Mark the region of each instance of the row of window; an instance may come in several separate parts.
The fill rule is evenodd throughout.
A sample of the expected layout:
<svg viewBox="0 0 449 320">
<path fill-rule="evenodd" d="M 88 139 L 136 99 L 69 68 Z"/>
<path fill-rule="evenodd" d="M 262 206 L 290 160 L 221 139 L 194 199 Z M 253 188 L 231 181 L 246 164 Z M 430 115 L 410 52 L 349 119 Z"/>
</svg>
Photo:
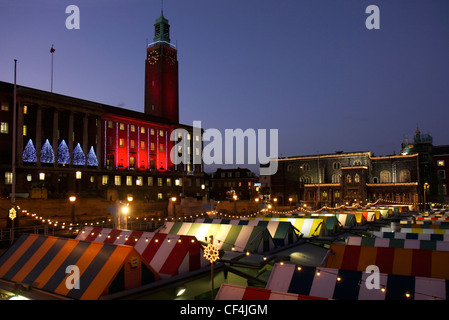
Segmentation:
<svg viewBox="0 0 449 320">
<path fill-rule="evenodd" d="M 299 169 L 301 169 L 304 171 L 309 171 L 311 170 L 310 165 L 309 163 L 303 163 L 303 164 L 299 166 Z M 287 167 L 287 171 L 290 172 L 294 172 L 298 169 L 298 166 L 293 164 L 289 164 Z M 336 170 L 341 169 L 342 166 L 340 162 L 333 162 L 332 167 L 332 168 Z M 356 160 L 353 162 L 353 166 L 360 166 L 362 165 L 362 161 L 360 160 Z"/>
<path fill-rule="evenodd" d="M 242 181 L 237 182 L 233 181 L 222 181 L 224 182 L 218 181 L 216 181 L 212 183 L 213 188 L 214 187 L 221 187 L 223 183 L 223 187 L 237 187 L 235 186 L 241 187 L 245 185 L 246 185 L 249 187 L 253 186 L 251 181 L 245 182 L 240 182 Z"/>
<path fill-rule="evenodd" d="M 5 102 L 2 102 L 1 105 L 1 111 L 9 111 L 9 103 Z M 26 114 L 28 113 L 28 107 L 29 106 L 25 105 L 23 107 L 23 113 Z"/>
<path fill-rule="evenodd" d="M 157 177 L 158 178 L 151 177 L 147 177 L 147 181 L 144 181 L 144 177 L 140 176 L 136 178 L 135 183 L 133 176 L 125 176 L 125 182 L 121 175 L 114 175 L 112 181 L 109 175 L 101 175 L 101 183 L 103 186 L 111 184 L 111 183 L 116 186 L 121 186 L 123 182 L 125 186 L 144 186 L 145 183 L 148 186 L 156 186 L 161 187 L 166 186 L 166 187 L 179 186 L 181 187 L 183 185 L 183 181 L 181 178 L 177 179 Z M 5 172 L 5 184 L 9 185 L 13 183 L 13 177 L 12 172 Z M 204 188 L 199 178 L 195 178 L 195 186 Z M 33 174 L 28 174 L 26 178 L 28 182 L 33 182 Z M 44 181 L 45 179 L 45 173 L 39 173 L 39 180 Z M 189 187 L 193 186 L 192 179 L 187 179 L 187 186 Z M 94 184 L 95 181 L 95 176 L 90 176 L 89 181 Z M 81 179 L 81 172 L 76 172 L 76 179 Z"/>
<path fill-rule="evenodd" d="M 399 180 L 400 183 L 404 183 L 411 182 L 411 176 L 410 171 L 405 169 L 400 171 Z M 385 170 L 380 172 L 380 183 L 392 183 L 391 175 L 392 174 L 388 171 Z M 360 183 L 360 178 L 359 174 L 352 175 L 348 173 L 345 178 L 347 183 Z M 308 175 L 304 175 L 300 177 L 300 182 L 308 184 L 312 183 L 312 177 Z M 332 177 L 332 183 L 341 183 L 341 174 L 333 174 Z M 379 179 L 375 176 L 372 181 L 375 183 L 379 183 Z"/>
</svg>

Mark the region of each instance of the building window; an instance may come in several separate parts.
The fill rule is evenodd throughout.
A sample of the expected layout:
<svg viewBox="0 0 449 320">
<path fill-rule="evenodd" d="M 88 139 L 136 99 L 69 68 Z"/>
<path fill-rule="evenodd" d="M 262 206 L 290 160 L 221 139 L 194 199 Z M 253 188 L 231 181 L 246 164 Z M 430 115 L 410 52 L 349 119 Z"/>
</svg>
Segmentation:
<svg viewBox="0 0 449 320">
<path fill-rule="evenodd" d="M 400 173 L 400 182 L 404 183 L 409 182 L 411 182 L 411 178 L 410 171 L 408 170 L 401 170 Z"/>
<path fill-rule="evenodd" d="M 27 125 L 23 125 L 23 136 L 27 136 L 27 130 L 28 132 L 27 128 Z"/>
<path fill-rule="evenodd" d="M 148 186 L 153 186 L 153 177 L 148 177 Z"/>
<path fill-rule="evenodd" d="M 161 130 L 159 130 L 159 134 L 161 138 L 162 137 L 164 136 L 164 132 Z"/>
<path fill-rule="evenodd" d="M 153 142 L 151 142 L 150 146 L 150 150 L 153 151 L 155 150 L 155 146 Z"/>
<path fill-rule="evenodd" d="M 4 103 L 4 101 L 1 105 L 1 111 L 9 111 L 9 105 L 8 103 Z"/>
<path fill-rule="evenodd" d="M 121 176 L 117 175 L 115 177 L 115 184 L 116 186 L 120 186 L 121 184 Z"/>
<path fill-rule="evenodd" d="M 362 164 L 363 163 L 359 160 L 355 160 L 357 161 L 354 161 L 354 166 L 361 166 Z"/>
<path fill-rule="evenodd" d="M 159 187 L 163 186 L 163 179 L 162 178 L 158 178 L 157 181 L 158 181 L 158 185 Z"/>
<path fill-rule="evenodd" d="M 125 128 L 125 127 L 124 123 L 120 123 L 119 125 L 119 129 L 122 130 L 126 129 Z"/>
<path fill-rule="evenodd" d="M 29 174 L 27 176 L 27 181 L 30 182 L 32 181 L 32 176 L 33 175 Z"/>
<path fill-rule="evenodd" d="M 152 127 L 150 130 L 150 134 L 153 135 L 155 134 L 155 131 Z"/>
<path fill-rule="evenodd" d="M 5 184 L 12 184 L 13 176 L 12 172 L 5 172 Z"/>
<path fill-rule="evenodd" d="M 23 107 L 23 114 L 28 114 L 28 107 L 29 106 L 25 105 Z"/>
<path fill-rule="evenodd" d="M 304 171 L 310 171 L 310 165 L 307 163 L 306 163 L 301 166 Z"/>
<path fill-rule="evenodd" d="M 334 162 L 333 165 L 333 169 L 340 169 L 341 167 L 341 163 L 339 162 Z"/>
<path fill-rule="evenodd" d="M 108 121 L 108 128 L 113 128 L 113 121 Z"/>
<path fill-rule="evenodd" d="M 135 132 L 135 125 L 130 125 L 130 130 L 131 132 Z"/>
<path fill-rule="evenodd" d="M 124 144 L 124 140 L 125 139 L 121 138 L 119 140 L 119 145 L 120 147 L 124 147 L 125 143 Z"/>
<path fill-rule="evenodd" d="M 134 168 L 135 164 L 135 157 L 130 157 L 129 160 L 129 166 L 130 168 Z"/>
<path fill-rule="evenodd" d="M 352 181 L 352 176 L 349 174 L 347 174 L 346 178 L 346 182 L 349 183 L 353 182 Z"/>
<path fill-rule="evenodd" d="M 376 184 L 378 183 L 378 178 L 377 177 L 373 177 L 373 183 Z"/>
<path fill-rule="evenodd" d="M 437 163 L 438 166 L 445 166 L 445 160 L 438 160 Z"/>
<path fill-rule="evenodd" d="M 109 176 L 107 175 L 103 175 L 102 178 L 102 185 L 107 185 L 109 180 Z"/>
<path fill-rule="evenodd" d="M 95 179 L 95 177 L 94 176 L 90 176 L 90 182 L 93 183 L 94 183 Z"/>
<path fill-rule="evenodd" d="M 300 182 L 305 183 L 305 184 L 312 183 L 312 178 L 310 176 L 306 175 L 304 177 L 303 175 L 300 179 Z"/>
<path fill-rule="evenodd" d="M 141 134 L 145 134 L 145 127 L 141 127 L 140 130 Z"/>
<path fill-rule="evenodd" d="M 391 176 L 390 172 L 385 170 L 386 171 L 381 171 L 380 176 L 380 183 L 390 183 L 391 181 Z"/>
<path fill-rule="evenodd" d="M 113 137 L 112 136 L 108 136 L 107 139 L 107 146 L 113 146 Z"/>
<path fill-rule="evenodd" d="M 171 178 L 167 178 L 166 181 L 166 185 L 169 187 L 171 187 Z"/>
<path fill-rule="evenodd" d="M 158 199 L 161 200 L 163 199 L 163 194 L 162 193 L 158 193 Z"/>
<path fill-rule="evenodd" d="M 340 183 L 341 177 L 342 176 L 338 174 L 334 174 L 333 176 L 332 174 L 332 183 Z"/>
<path fill-rule="evenodd" d="M 144 177 L 140 176 L 138 178 L 137 176 L 136 185 L 139 186 L 143 186 L 143 178 Z"/>
<path fill-rule="evenodd" d="M 340 192 L 339 191 L 335 191 L 334 194 L 334 198 L 337 199 L 335 200 L 340 199 Z"/>
<path fill-rule="evenodd" d="M 146 142 L 145 141 L 141 141 L 140 144 L 141 150 L 145 150 L 145 144 Z"/>
<path fill-rule="evenodd" d="M 9 130 L 8 127 L 8 123 L 6 122 L 1 122 L 0 127 L 0 133 L 4 134 L 8 134 Z"/>
<path fill-rule="evenodd" d="M 160 145 L 159 151 L 162 152 L 164 151 L 164 146 L 165 145 L 161 144 Z"/>
<path fill-rule="evenodd" d="M 135 148 L 135 140 L 130 140 L 130 147 L 131 149 Z"/>
<path fill-rule="evenodd" d="M 446 178 L 445 170 L 438 170 L 438 176 L 443 179 L 447 179 Z"/>
<path fill-rule="evenodd" d="M 328 199 L 328 195 L 327 191 L 323 191 L 322 194 L 322 200 L 327 200 Z"/>
<path fill-rule="evenodd" d="M 126 176 L 126 184 L 127 186 L 131 186 L 133 185 L 132 180 L 132 176 Z"/>
<path fill-rule="evenodd" d="M 355 174 L 354 178 L 354 182 L 356 183 L 360 183 L 360 178 L 359 174 Z"/>
</svg>

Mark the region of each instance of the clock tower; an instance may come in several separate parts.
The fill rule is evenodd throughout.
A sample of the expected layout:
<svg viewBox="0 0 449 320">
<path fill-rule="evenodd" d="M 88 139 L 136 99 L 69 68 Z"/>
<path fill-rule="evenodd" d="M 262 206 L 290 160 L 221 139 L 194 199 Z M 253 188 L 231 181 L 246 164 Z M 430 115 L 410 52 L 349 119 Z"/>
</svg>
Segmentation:
<svg viewBox="0 0 449 320">
<path fill-rule="evenodd" d="M 147 48 L 145 66 L 145 113 L 151 115 L 162 118 L 171 123 L 179 123 L 179 106 L 178 83 L 178 70 L 177 51 L 175 46 L 170 43 L 170 26 L 167 19 L 161 14 L 154 24 L 154 36 L 153 41 Z"/>
</svg>

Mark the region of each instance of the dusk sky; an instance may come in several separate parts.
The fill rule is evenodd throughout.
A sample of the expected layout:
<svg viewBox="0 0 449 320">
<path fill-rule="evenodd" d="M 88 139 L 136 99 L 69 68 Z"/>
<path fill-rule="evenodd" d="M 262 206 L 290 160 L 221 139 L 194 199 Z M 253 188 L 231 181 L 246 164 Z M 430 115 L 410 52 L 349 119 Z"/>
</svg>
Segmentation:
<svg viewBox="0 0 449 320">
<path fill-rule="evenodd" d="M 169 20 L 171 41 L 178 48 L 180 122 L 189 125 L 201 120 L 203 129 L 279 129 L 279 154 L 286 157 L 339 151 L 370 151 L 377 155 L 398 154 L 403 137 L 412 136 L 418 125 L 422 133 L 431 133 L 435 145 L 449 144 L 449 0 L 164 0 L 163 15 Z M 161 13 L 161 0 L 0 0 L 1 53 L 0 58 L 0 81 L 14 82 L 14 59 L 18 60 L 17 84 L 50 92 L 51 48 L 54 44 L 54 75 L 53 92 L 142 112 L 144 108 L 144 81 L 146 42 L 152 42 L 154 34 L 153 25 Z M 368 31 L 364 22 L 370 14 L 364 12 L 370 4 L 380 8 L 380 29 Z M 68 16 L 65 12 L 68 5 L 77 5 L 80 11 L 80 29 L 67 29 L 65 23 Z"/>
</svg>

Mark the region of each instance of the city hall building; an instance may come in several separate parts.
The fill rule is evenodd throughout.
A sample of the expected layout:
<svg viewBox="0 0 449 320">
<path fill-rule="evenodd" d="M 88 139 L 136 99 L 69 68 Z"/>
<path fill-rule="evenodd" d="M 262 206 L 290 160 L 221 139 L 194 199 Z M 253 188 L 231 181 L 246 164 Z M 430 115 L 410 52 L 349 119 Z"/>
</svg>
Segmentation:
<svg viewBox="0 0 449 320">
<path fill-rule="evenodd" d="M 274 159 L 270 161 L 278 161 L 278 170 L 273 176 L 260 176 L 261 188 L 272 197 L 276 197 L 279 203 L 286 205 L 289 198 L 302 205 L 315 209 L 325 206 L 331 207 L 356 204 L 365 205 L 370 202 L 415 204 L 419 206 L 426 198 L 426 202 L 435 201 L 444 201 L 445 182 L 441 178 L 446 176 L 441 168 L 438 173 L 433 159 L 438 157 L 435 151 L 440 149 L 432 145 L 432 137 L 417 130 L 413 138 L 404 140 L 401 146 L 401 155 L 375 156 L 370 151 L 354 152 L 338 152 L 331 154 L 307 155 Z M 438 163 L 443 169 L 445 159 L 441 158 Z"/>
<path fill-rule="evenodd" d="M 168 20 L 161 15 L 154 25 L 154 42 L 148 45 L 145 63 L 145 104 L 143 113 L 17 85 L 16 90 L 16 132 L 14 132 L 14 84 L 0 81 L 0 171 L 0 192 L 3 197 L 9 196 L 12 189 L 12 165 L 13 135 L 16 135 L 15 169 L 16 173 L 16 197 L 25 196 L 36 198 L 61 198 L 73 194 L 101 197 L 110 200 L 125 199 L 131 193 L 135 199 L 165 200 L 173 196 L 185 196 L 200 197 L 204 195 L 205 176 L 202 164 L 192 159 L 201 149 L 201 136 L 193 135 L 194 127 L 179 123 L 178 70 L 177 49 L 170 41 Z M 176 130 L 174 142 L 170 139 L 171 133 Z"/>
</svg>

